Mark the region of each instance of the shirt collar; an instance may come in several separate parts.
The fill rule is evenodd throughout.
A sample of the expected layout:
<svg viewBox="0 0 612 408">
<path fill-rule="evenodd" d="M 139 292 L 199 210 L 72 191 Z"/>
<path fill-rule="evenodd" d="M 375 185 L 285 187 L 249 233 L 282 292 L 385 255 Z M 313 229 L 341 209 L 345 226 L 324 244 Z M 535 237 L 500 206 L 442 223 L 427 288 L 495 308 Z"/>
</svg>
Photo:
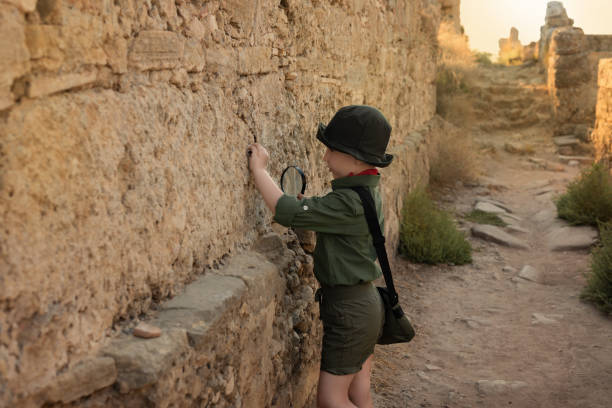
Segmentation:
<svg viewBox="0 0 612 408">
<path fill-rule="evenodd" d="M 375 168 L 369 168 L 371 169 L 367 169 L 357 174 L 352 173 L 354 172 L 349 173 L 348 177 L 349 176 L 371 175 L 379 175 L 379 173 L 377 169 Z"/>
<path fill-rule="evenodd" d="M 333 190 L 344 188 L 348 188 L 356 186 L 376 187 L 379 183 L 381 176 L 379 175 L 373 175 L 368 174 L 364 175 L 347 176 L 342 178 L 334 179 L 331 184 Z"/>
</svg>

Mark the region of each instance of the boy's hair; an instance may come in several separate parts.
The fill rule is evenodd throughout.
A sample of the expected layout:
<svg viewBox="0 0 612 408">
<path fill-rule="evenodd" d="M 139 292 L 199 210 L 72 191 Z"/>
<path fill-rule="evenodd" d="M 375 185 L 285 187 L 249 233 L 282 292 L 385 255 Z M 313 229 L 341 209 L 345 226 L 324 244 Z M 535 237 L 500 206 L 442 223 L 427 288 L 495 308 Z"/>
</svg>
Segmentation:
<svg viewBox="0 0 612 408">
<path fill-rule="evenodd" d="M 338 110 L 327 126 L 320 123 L 318 129 L 317 138 L 328 147 L 350 155 L 364 162 L 377 167 L 387 167 L 393 159 L 393 155 L 385 153 L 391 133 L 391 126 L 383 115 L 378 109 L 364 105 L 349 105 Z"/>
</svg>

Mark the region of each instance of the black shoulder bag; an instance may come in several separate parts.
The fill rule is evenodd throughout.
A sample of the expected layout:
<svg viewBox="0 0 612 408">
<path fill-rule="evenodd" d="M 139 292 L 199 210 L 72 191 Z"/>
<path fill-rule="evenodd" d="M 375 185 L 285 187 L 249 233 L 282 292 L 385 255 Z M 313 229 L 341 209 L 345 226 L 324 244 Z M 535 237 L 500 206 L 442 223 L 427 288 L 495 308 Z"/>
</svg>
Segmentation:
<svg viewBox="0 0 612 408">
<path fill-rule="evenodd" d="M 365 215 L 384 277 L 386 288 L 381 287 L 377 287 L 385 308 L 385 320 L 382 334 L 376 344 L 389 344 L 407 342 L 411 341 L 415 334 L 413 327 L 401 308 L 399 301 L 398 295 L 395 289 L 385 247 L 385 239 L 382 234 L 376 213 L 376 207 L 372 196 L 368 190 L 362 186 L 349 187 L 359 194 L 364 210 Z"/>
</svg>

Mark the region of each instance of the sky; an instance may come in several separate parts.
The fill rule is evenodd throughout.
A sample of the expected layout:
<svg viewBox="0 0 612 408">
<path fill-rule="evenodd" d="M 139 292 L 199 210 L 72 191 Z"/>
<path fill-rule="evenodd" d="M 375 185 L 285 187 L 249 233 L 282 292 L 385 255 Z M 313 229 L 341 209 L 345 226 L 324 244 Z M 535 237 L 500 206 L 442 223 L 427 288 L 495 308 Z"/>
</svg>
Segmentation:
<svg viewBox="0 0 612 408">
<path fill-rule="evenodd" d="M 474 50 L 489 52 L 496 56 L 499 50 L 498 43 L 499 38 L 508 38 L 512 26 L 516 27 L 519 31 L 519 39 L 523 45 L 539 40 L 540 34 L 540 28 L 545 22 L 546 7 L 549 0 L 461 0 L 461 22 L 469 39 L 470 48 Z M 570 18 L 574 19 L 574 26 L 582 28 L 586 34 L 612 34 L 612 0 L 566 0 L 562 2 Z"/>
</svg>

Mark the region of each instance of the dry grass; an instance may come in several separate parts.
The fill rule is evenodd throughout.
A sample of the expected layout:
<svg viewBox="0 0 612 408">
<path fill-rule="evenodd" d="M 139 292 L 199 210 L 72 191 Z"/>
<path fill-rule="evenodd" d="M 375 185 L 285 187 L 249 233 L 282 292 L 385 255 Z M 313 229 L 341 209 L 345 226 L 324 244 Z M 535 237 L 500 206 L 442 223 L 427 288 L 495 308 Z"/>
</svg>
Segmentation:
<svg viewBox="0 0 612 408">
<path fill-rule="evenodd" d="M 433 185 L 453 185 L 459 181 L 474 181 L 478 175 L 478 156 L 470 133 L 449 124 L 431 147 L 429 151 L 430 169 L 430 180 Z"/>
<path fill-rule="evenodd" d="M 476 66 L 475 56 L 469 48 L 466 37 L 457 34 L 448 26 L 443 24 L 440 28 L 438 35 L 438 41 L 440 47 L 438 69 L 436 76 L 437 104 L 437 113 L 448 121 L 458 126 L 467 127 L 474 123 L 475 118 L 473 102 L 470 96 L 473 86 Z"/>
<path fill-rule="evenodd" d="M 438 35 L 438 40 L 440 48 L 439 63 L 436 81 L 437 89 L 437 111 L 440 116 L 450 123 L 444 130 L 437 141 L 431 146 L 429 159 L 430 163 L 430 182 L 435 185 L 453 185 L 458 181 L 473 181 L 477 175 L 477 153 L 472 141 L 470 129 L 476 121 L 474 102 L 474 95 L 475 71 L 479 65 L 475 61 L 475 55 L 469 48 L 466 37 L 455 33 L 452 28 L 443 24 L 440 28 Z"/>
</svg>

